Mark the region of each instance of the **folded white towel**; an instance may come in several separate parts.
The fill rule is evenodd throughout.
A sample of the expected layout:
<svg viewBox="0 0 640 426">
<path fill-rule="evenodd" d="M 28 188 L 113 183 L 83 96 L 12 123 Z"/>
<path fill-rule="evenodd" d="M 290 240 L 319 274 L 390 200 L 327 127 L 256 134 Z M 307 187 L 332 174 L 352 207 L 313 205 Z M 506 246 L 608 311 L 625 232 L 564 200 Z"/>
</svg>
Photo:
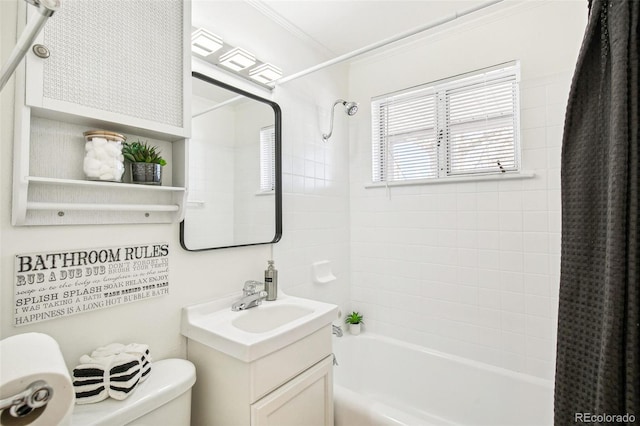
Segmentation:
<svg viewBox="0 0 640 426">
<path fill-rule="evenodd" d="M 126 345 L 119 343 L 112 343 L 103 347 L 99 347 L 91 353 L 91 357 L 95 358 L 100 357 L 106 357 L 116 355 L 122 352 Z"/>
</svg>

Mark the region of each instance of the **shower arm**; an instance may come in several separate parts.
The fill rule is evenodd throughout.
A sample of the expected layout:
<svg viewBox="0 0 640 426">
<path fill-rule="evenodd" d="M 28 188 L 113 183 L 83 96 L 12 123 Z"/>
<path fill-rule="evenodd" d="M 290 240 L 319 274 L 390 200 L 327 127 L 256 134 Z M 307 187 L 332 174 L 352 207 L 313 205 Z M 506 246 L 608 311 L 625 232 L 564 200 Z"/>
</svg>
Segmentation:
<svg viewBox="0 0 640 426">
<path fill-rule="evenodd" d="M 339 99 L 337 100 L 336 100 L 333 106 L 331 111 L 330 128 L 328 133 L 327 134 L 323 134 L 322 137 L 324 142 L 327 142 L 330 137 L 332 136 L 334 119 L 335 106 L 339 104 L 345 104 L 346 102 L 345 100 Z"/>
<path fill-rule="evenodd" d="M 37 7 L 39 12 L 33 20 L 32 18 L 20 36 L 7 62 L 2 68 L 0 75 L 0 91 L 3 89 L 20 62 L 44 26 L 48 18 L 52 16 L 61 6 L 61 0 L 24 0 Z"/>
</svg>

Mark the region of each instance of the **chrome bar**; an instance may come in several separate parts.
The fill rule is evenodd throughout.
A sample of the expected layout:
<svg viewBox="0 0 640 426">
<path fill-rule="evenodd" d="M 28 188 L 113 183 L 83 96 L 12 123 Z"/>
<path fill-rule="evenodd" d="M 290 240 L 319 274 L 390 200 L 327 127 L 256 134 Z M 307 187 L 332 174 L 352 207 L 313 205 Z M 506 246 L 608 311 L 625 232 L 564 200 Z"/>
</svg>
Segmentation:
<svg viewBox="0 0 640 426">
<path fill-rule="evenodd" d="M 24 0 L 38 7 L 38 13 L 32 18 L 23 31 L 14 48 L 7 62 L 2 68 L 0 82 L 0 91 L 3 89 L 20 62 L 24 57 L 26 53 L 44 26 L 48 18 L 52 16 L 54 12 L 60 8 L 61 0 Z"/>
<path fill-rule="evenodd" d="M 41 407 L 47 404 L 53 396 L 53 389 L 45 382 L 40 380 L 30 384 L 24 391 L 10 397 L 0 400 L 0 410 L 4 410 L 8 408 L 11 416 L 16 417 L 21 417 L 32 411 L 33 409 Z"/>
</svg>

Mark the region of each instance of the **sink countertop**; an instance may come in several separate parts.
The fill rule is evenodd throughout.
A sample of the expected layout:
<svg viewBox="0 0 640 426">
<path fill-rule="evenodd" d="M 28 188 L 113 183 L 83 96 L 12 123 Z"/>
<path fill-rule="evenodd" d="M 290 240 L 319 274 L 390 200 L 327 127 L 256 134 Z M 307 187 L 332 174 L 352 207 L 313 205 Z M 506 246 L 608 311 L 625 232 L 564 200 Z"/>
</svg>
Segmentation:
<svg viewBox="0 0 640 426">
<path fill-rule="evenodd" d="M 242 311 L 231 311 L 232 303 L 242 297 L 240 293 L 189 306 L 182 308 L 181 333 L 188 338 L 246 362 L 250 362 L 276 351 L 300 339 L 329 324 L 337 318 L 338 309 L 337 305 L 281 294 L 276 301 L 263 301 L 261 305 Z M 271 311 L 278 316 L 279 307 L 285 307 L 279 311 L 294 311 L 287 307 L 294 306 L 305 309 L 296 310 L 300 316 L 287 321 L 268 330 L 259 332 L 246 331 L 234 324 L 243 316 L 241 323 L 250 322 L 252 313 L 258 321 Z"/>
</svg>

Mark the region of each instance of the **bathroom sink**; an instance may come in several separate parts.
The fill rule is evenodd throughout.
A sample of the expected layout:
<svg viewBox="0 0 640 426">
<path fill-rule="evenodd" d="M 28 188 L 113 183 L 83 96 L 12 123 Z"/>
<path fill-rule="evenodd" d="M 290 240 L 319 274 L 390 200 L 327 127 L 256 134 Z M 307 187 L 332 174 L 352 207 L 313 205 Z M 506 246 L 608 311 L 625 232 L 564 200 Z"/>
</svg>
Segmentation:
<svg viewBox="0 0 640 426">
<path fill-rule="evenodd" d="M 261 333 L 270 331 L 314 312 L 310 308 L 292 304 L 271 306 L 266 304 L 260 309 L 253 308 L 245 311 L 232 321 L 232 325 L 241 330 L 252 333 Z"/>
<path fill-rule="evenodd" d="M 337 316 L 338 306 L 293 296 L 282 295 L 275 301 L 263 301 L 261 305 L 242 311 L 232 311 L 230 307 L 241 295 L 234 295 L 186 307 L 182 311 L 181 333 L 188 338 L 246 362 L 250 362 L 283 348 L 330 324 Z"/>
</svg>

